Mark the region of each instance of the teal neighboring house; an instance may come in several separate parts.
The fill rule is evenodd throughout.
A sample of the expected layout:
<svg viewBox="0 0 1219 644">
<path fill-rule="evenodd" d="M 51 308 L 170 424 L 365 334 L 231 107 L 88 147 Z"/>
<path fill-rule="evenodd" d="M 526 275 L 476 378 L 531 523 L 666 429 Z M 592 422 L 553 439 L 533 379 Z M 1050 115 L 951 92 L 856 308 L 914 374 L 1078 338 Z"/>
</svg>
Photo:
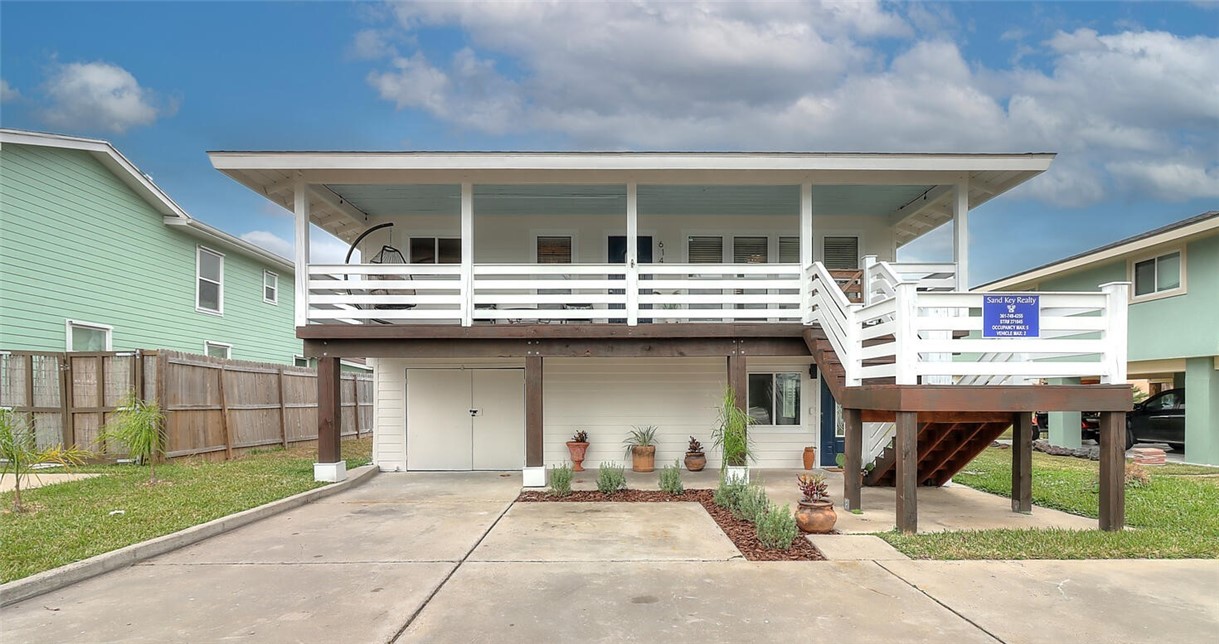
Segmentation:
<svg viewBox="0 0 1219 644">
<path fill-rule="evenodd" d="M 1096 290 L 1100 284 L 1123 281 L 1132 283 L 1128 320 L 1128 375 L 1132 382 L 1144 384 L 1151 393 L 1174 388 L 1185 389 L 1185 461 L 1193 463 L 1219 465 L 1219 211 L 1212 211 L 978 287 L 981 291 L 1069 291 Z M 1067 434 L 1066 441 L 1079 443 L 1078 421 L 1074 422 L 1074 435 Z"/>
<path fill-rule="evenodd" d="M 0 131 L 0 351 L 115 351 L 162 348 L 233 359 L 307 365 L 294 326 L 294 267 L 290 261 L 193 219 L 107 141 L 4 129 Z"/>
</svg>

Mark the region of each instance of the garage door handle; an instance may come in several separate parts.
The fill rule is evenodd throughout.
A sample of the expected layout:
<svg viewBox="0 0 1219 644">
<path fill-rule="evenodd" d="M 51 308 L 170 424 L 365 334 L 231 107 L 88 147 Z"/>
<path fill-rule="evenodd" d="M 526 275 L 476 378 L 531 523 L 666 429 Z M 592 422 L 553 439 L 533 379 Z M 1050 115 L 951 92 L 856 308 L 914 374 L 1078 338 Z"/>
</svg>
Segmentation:
<svg viewBox="0 0 1219 644">
<path fill-rule="evenodd" d="M 470 414 L 472 417 L 479 416 L 481 413 L 481 409 L 473 409 L 473 408 L 468 410 Z"/>
</svg>

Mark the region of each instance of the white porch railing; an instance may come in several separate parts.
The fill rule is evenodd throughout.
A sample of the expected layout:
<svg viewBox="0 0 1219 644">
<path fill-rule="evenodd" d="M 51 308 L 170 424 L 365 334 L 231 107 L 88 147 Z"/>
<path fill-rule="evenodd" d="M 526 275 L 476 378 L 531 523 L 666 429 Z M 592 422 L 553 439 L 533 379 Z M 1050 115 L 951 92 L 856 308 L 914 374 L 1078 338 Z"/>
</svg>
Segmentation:
<svg viewBox="0 0 1219 644">
<path fill-rule="evenodd" d="M 474 264 L 467 285 L 459 265 L 311 265 L 309 269 L 307 320 L 312 323 L 327 323 L 486 322 L 645 322 L 756 321 L 799 322 L 802 317 L 802 278 L 798 264 L 644 264 L 632 272 L 624 264 Z"/>
</svg>

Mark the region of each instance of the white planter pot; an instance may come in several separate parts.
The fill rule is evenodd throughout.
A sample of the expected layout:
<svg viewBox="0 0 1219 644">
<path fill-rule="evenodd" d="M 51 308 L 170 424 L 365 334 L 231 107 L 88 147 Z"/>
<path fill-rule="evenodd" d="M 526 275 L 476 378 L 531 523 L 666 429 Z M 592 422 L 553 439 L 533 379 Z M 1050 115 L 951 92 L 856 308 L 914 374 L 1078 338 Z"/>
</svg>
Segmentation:
<svg viewBox="0 0 1219 644">
<path fill-rule="evenodd" d="M 725 476 L 726 481 L 731 482 L 749 483 L 749 470 L 747 466 L 727 466 Z"/>
</svg>

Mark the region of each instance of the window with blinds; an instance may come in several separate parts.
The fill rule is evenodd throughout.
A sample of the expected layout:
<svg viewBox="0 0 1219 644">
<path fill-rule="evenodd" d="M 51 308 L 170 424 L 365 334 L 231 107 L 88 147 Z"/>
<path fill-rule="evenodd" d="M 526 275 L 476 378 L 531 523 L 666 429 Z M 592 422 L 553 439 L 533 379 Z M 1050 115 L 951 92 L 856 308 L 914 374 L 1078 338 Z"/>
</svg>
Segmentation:
<svg viewBox="0 0 1219 644">
<path fill-rule="evenodd" d="M 552 263 L 559 264 L 572 264 L 572 238 L 568 236 L 537 236 L 537 263 L 548 264 Z"/>
<path fill-rule="evenodd" d="M 827 269 L 859 269 L 858 237 L 828 237 L 823 238 L 823 248 L 822 261 Z"/>
<path fill-rule="evenodd" d="M 688 263 L 721 263 L 723 259 L 723 238 L 718 236 L 689 236 L 688 241 Z"/>
<path fill-rule="evenodd" d="M 733 263 L 768 263 L 768 238 L 763 236 L 749 236 L 747 237 L 733 237 Z"/>
<path fill-rule="evenodd" d="M 779 238 L 778 257 L 779 263 L 784 263 L 791 264 L 800 262 L 800 239 L 796 236 L 783 236 Z"/>
</svg>

